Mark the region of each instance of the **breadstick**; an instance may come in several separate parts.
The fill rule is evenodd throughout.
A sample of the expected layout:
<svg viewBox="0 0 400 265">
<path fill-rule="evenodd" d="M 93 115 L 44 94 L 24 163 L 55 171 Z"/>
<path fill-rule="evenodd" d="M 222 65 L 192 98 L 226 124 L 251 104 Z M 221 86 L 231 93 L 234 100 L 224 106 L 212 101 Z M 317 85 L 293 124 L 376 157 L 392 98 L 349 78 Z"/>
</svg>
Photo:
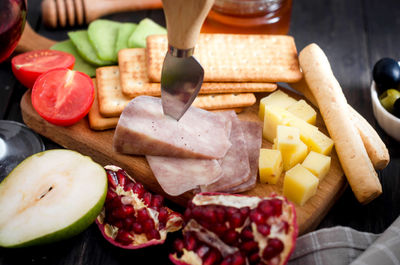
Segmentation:
<svg viewBox="0 0 400 265">
<path fill-rule="evenodd" d="M 348 104 L 348 108 L 351 120 L 356 127 L 360 135 L 365 147 L 369 157 L 375 169 L 384 169 L 388 164 L 390 160 L 389 152 L 384 143 L 378 134 L 372 126 L 354 109 Z M 292 88 L 302 93 L 314 106 L 318 107 L 316 101 L 309 88 L 305 80 L 303 79 L 296 83 L 290 84 Z"/>
<path fill-rule="evenodd" d="M 310 44 L 300 52 L 299 61 L 306 81 L 320 108 L 321 114 L 331 137 L 334 141 L 336 150 L 342 167 L 352 190 L 355 196 L 360 203 L 365 204 L 373 200 L 382 193 L 382 188 L 374 168 L 356 128 L 352 122 L 348 114 L 348 107 L 346 99 L 338 82 L 334 76 L 328 60 L 323 51 L 315 44 Z"/>
</svg>

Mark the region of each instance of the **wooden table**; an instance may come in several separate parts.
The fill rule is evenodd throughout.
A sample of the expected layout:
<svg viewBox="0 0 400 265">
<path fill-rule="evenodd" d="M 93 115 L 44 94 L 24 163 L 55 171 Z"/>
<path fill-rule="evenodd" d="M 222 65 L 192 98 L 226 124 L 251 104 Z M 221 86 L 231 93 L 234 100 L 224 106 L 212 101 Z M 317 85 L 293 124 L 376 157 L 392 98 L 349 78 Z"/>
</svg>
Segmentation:
<svg viewBox="0 0 400 265">
<path fill-rule="evenodd" d="M 330 227 L 338 225 L 351 227 L 358 230 L 379 233 L 386 229 L 400 213 L 400 144 L 388 136 L 377 124 L 373 116 L 369 90 L 372 69 L 375 62 L 383 57 L 400 58 L 400 0 L 356 0 L 352 1 L 342 0 L 294 0 L 290 35 L 294 36 L 299 51 L 309 43 L 315 42 L 325 51 L 331 63 L 334 72 L 344 91 L 349 103 L 358 111 L 374 126 L 389 148 L 391 161 L 387 168 L 378 173 L 383 187 L 383 194 L 370 204 L 363 206 L 358 203 L 349 188 L 345 192 L 322 221 L 318 228 Z M 23 249 L 0 249 L 0 265 L 17 264 L 170 264 L 167 257 L 177 233 L 169 237 L 164 245 L 133 251 L 116 249 L 103 239 L 96 226 L 92 225 L 89 229 L 74 238 L 50 245 Z M 22 122 L 21 111 L 18 103 L 26 90 L 11 74 L 10 60 L 0 64 L 0 119 L 13 120 Z M 28 21 L 39 34 L 55 40 L 67 39 L 66 31 L 80 29 L 74 28 L 51 30 L 44 27 L 40 15 L 40 0 L 29 0 Z M 137 22 L 147 16 L 161 24 L 165 24 L 162 10 L 146 10 L 141 12 L 115 14 L 105 17 L 124 22 Z M 43 138 L 47 149 L 55 148 L 60 146 Z M 178 206 L 170 203 L 172 208 L 183 210 Z"/>
</svg>

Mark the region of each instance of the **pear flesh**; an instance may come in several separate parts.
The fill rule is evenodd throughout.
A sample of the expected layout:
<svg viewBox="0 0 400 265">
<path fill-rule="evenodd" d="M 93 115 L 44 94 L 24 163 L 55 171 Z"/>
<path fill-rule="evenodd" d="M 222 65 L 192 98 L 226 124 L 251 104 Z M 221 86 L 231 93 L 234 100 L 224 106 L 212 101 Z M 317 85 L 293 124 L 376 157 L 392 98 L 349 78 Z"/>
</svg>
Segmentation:
<svg viewBox="0 0 400 265">
<path fill-rule="evenodd" d="M 78 234 L 89 226 L 101 211 L 107 191 L 107 177 L 104 168 L 100 165 L 94 162 L 91 158 L 70 150 L 57 149 L 41 152 L 29 157 L 19 164 L 0 184 L 0 246 L 7 247 L 19 247 L 47 243 L 60 240 Z"/>
</svg>

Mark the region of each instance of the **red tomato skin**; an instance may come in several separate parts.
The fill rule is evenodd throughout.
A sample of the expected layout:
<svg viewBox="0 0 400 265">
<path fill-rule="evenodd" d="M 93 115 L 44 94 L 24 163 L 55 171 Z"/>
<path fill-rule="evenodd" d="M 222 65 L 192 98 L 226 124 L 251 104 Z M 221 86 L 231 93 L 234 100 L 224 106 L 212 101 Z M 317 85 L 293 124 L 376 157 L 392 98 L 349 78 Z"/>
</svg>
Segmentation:
<svg viewBox="0 0 400 265">
<path fill-rule="evenodd" d="M 12 58 L 11 62 L 12 70 L 15 76 L 24 86 L 28 88 L 32 88 L 36 79 L 43 73 L 55 68 L 67 68 L 72 70 L 74 66 L 75 62 L 75 57 L 68 53 L 59 51 L 51 50 L 36 50 L 20 54 Z M 50 65 L 40 65 L 40 67 L 37 67 L 40 63 L 39 59 L 50 55 L 57 55 L 56 60 L 45 62 Z M 32 67 L 29 66 L 25 67 L 22 64 L 32 62 Z"/>
<path fill-rule="evenodd" d="M 33 107 L 41 117 L 50 123 L 60 126 L 69 126 L 75 124 L 86 116 L 90 110 L 95 98 L 94 84 L 91 78 L 84 73 L 72 70 L 68 68 L 56 68 L 40 75 L 34 84 L 32 90 L 31 99 Z M 68 99 L 67 102 L 73 104 L 73 109 L 76 113 L 71 116 L 71 113 L 51 113 L 42 106 L 54 101 L 51 94 L 52 90 L 48 83 L 52 83 L 48 80 L 59 72 L 63 73 L 73 72 L 75 78 L 81 79 L 76 81 L 80 81 L 75 91 L 82 93 L 88 92 L 86 96 L 75 101 Z M 61 84 L 66 87 L 63 79 L 52 80 L 55 83 Z M 85 86 L 80 87 L 78 86 L 84 82 L 86 82 Z M 53 108 L 51 111 L 55 110 L 57 108 Z"/>
</svg>

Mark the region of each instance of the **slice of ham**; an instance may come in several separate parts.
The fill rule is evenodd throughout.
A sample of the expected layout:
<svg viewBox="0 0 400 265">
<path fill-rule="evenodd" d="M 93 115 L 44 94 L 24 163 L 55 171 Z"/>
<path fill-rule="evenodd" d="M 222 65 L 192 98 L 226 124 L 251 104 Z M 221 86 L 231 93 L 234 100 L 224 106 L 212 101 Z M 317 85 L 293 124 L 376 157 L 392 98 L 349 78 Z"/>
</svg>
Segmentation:
<svg viewBox="0 0 400 265">
<path fill-rule="evenodd" d="M 160 98 L 145 96 L 139 96 L 134 99 L 124 108 L 115 131 L 113 142 L 114 149 L 119 152 L 128 154 L 145 155 L 165 156 L 185 158 L 190 158 L 213 159 L 223 158 L 231 146 L 227 133 L 229 126 L 226 119 L 220 115 L 203 110 L 194 107 L 190 107 L 181 119 L 177 121 L 163 114 L 163 112 Z"/>
<path fill-rule="evenodd" d="M 229 111 L 225 112 L 221 112 L 220 114 L 225 116 L 230 119 L 232 123 L 232 127 L 230 136 L 230 140 L 232 144 L 231 148 L 228 151 L 224 158 L 219 160 L 221 166 L 223 171 L 223 176 L 217 181 L 209 185 L 204 185 L 200 187 L 201 191 L 208 191 L 210 192 L 227 190 L 237 186 L 247 181 L 250 177 L 250 170 L 249 159 L 244 134 L 241 126 L 241 122 L 234 111 Z"/>
<path fill-rule="evenodd" d="M 222 175 L 222 169 L 218 161 L 214 159 L 213 160 L 201 159 L 179 158 L 160 156 L 145 156 L 153 173 L 163 190 L 168 194 L 172 196 L 177 196 L 182 194 L 187 191 L 194 190 L 198 190 L 199 186 L 206 185 L 216 182 Z M 226 120 L 227 127 L 226 136 L 229 138 L 231 131 L 232 124 L 231 120 L 224 115 L 216 114 L 219 115 Z"/>
<path fill-rule="evenodd" d="M 241 124 L 245 137 L 246 144 L 249 157 L 250 171 L 250 178 L 245 182 L 237 186 L 230 189 L 224 191 L 224 192 L 233 193 L 243 192 L 251 189 L 255 187 L 256 185 L 258 173 L 258 163 L 260 151 L 262 144 L 262 124 L 258 122 L 246 121 L 241 121 Z"/>
<path fill-rule="evenodd" d="M 150 166 L 152 171 L 163 190 L 168 194 L 172 196 L 178 196 L 189 190 L 197 189 L 201 185 L 205 185 L 216 182 L 222 175 L 222 170 L 220 165 L 217 160 L 196 159 L 184 158 L 177 158 L 161 156 L 145 156 Z"/>
</svg>

